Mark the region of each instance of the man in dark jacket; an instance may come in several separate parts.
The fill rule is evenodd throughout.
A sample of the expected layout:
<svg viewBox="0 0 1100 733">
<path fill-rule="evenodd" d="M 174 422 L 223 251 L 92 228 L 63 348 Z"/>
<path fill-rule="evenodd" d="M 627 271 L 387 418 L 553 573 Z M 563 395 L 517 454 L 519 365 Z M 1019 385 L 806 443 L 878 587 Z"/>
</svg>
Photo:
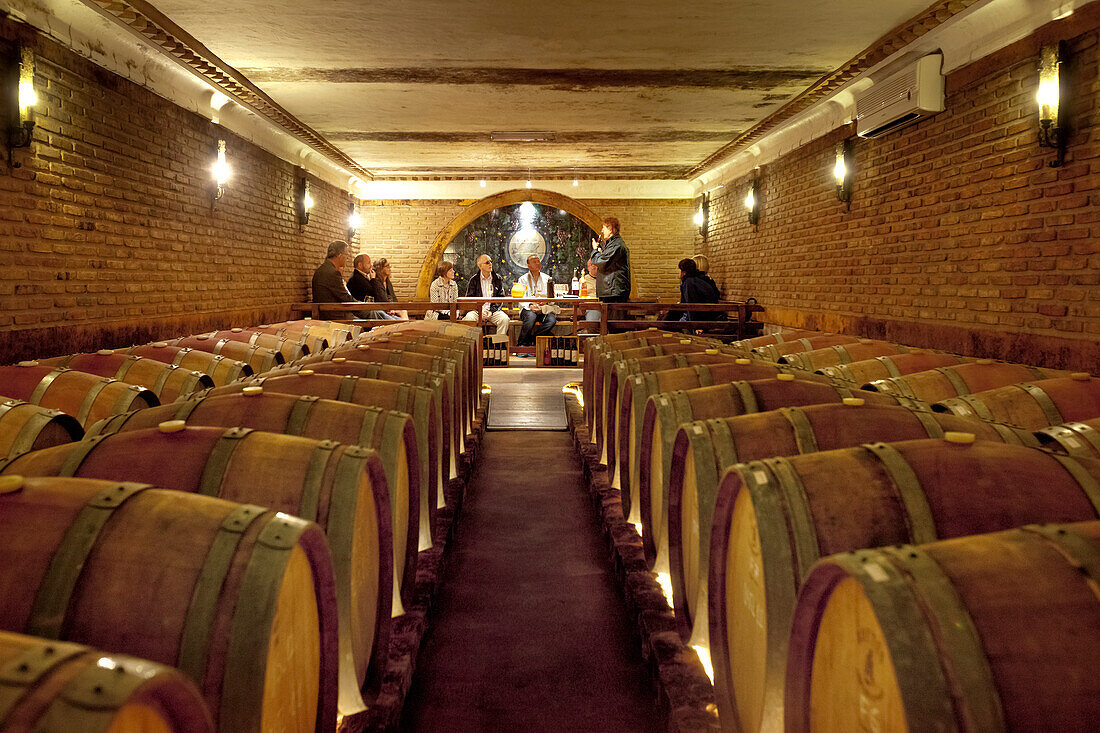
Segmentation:
<svg viewBox="0 0 1100 733">
<path fill-rule="evenodd" d="M 330 303 L 359 302 L 348 290 L 342 276 L 342 268 L 346 265 L 348 243 L 338 239 L 328 246 L 325 261 L 316 270 L 312 278 L 311 290 L 313 303 Z M 321 318 L 346 319 L 358 314 L 343 311 L 321 311 Z"/>
<path fill-rule="evenodd" d="M 478 273 L 469 280 L 463 293 L 464 297 L 481 297 L 502 298 L 506 297 L 501 277 L 493 272 L 492 259 L 486 254 L 482 254 L 477 258 Z M 498 302 L 484 304 L 481 310 L 482 320 L 491 322 L 495 326 L 497 335 L 507 335 L 510 322 L 508 315 L 501 310 L 502 304 Z M 466 313 L 463 320 L 470 321 L 478 321 L 478 311 L 471 311 Z"/>
<path fill-rule="evenodd" d="M 603 221 L 601 242 L 597 245 L 590 259 L 590 264 L 595 265 L 596 295 L 602 302 L 628 302 L 631 284 L 629 266 L 629 252 L 620 234 L 620 223 L 616 217 L 606 217 Z"/>
<path fill-rule="evenodd" d="M 369 302 L 374 299 L 370 296 L 371 282 L 373 278 L 372 263 L 369 254 L 361 253 L 356 256 L 353 262 L 354 270 L 347 283 L 347 288 L 353 297 L 364 302 Z"/>
</svg>

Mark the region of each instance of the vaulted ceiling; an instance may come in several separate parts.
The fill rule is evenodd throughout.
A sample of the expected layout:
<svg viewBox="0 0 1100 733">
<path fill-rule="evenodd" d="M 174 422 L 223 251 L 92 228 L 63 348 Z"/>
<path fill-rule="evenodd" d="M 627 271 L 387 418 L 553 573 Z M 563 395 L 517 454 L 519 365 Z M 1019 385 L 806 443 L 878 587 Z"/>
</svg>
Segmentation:
<svg viewBox="0 0 1100 733">
<path fill-rule="evenodd" d="M 930 0 L 751 0 L 685 3 L 651 0 L 543 3 L 532 0 L 330 0 L 310 2 L 299 0 L 155 0 L 154 8 L 373 175 L 380 178 L 680 178 L 742 133 L 927 6 Z M 535 140 L 500 141 L 495 133 Z"/>
</svg>

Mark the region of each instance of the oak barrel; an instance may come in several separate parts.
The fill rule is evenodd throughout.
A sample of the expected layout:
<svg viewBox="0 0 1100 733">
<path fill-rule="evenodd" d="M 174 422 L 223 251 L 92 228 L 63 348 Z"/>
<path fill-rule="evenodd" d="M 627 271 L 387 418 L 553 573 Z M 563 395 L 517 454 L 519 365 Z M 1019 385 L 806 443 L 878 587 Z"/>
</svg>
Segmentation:
<svg viewBox="0 0 1100 733">
<path fill-rule="evenodd" d="M 63 476 L 144 482 L 154 478 L 162 488 L 250 504 L 260 504 L 320 524 L 327 535 L 336 574 L 336 591 L 339 604 L 342 646 L 351 665 L 343 673 L 352 680 L 341 685 L 341 710 L 362 703 L 352 694 L 365 681 L 369 689 L 376 689 L 383 671 L 391 616 L 401 612 L 398 582 L 407 568 L 409 581 L 415 577 L 415 543 L 410 569 L 404 544 L 409 510 L 402 495 L 391 500 L 379 454 L 365 448 L 241 428 L 190 427 L 166 423 L 166 430 L 145 429 L 94 437 L 75 444 L 29 453 L 1 465 L 0 473 L 45 476 Z"/>
<path fill-rule="evenodd" d="M 1100 574 L 1100 521 L 1060 525 L 1033 525 L 1006 531 L 925 544 L 846 553 L 819 561 L 807 578 L 794 612 L 786 679 L 787 730 L 832 733 L 859 730 L 994 733 L 1001 731 L 1094 732 L 1100 720 L 1100 677 L 1096 673 L 1100 650 L 1100 602 L 1095 585 Z"/>
<path fill-rule="evenodd" d="M 1048 449 L 1074 456 L 1093 458 L 1100 458 L 1100 417 L 1087 420 L 1077 421 L 1049 427 L 1036 431 L 1035 435 L 1042 445 Z"/>
<path fill-rule="evenodd" d="M 297 322 L 284 322 L 275 324 L 260 324 L 255 326 L 250 330 L 277 336 L 291 338 L 307 345 L 311 353 L 316 353 L 344 342 L 350 338 L 350 331 L 344 331 L 337 334 L 330 334 L 330 330 L 323 328 L 317 328 L 312 325 L 297 325 Z"/>
<path fill-rule="evenodd" d="M 255 373 L 261 373 L 285 362 L 283 355 L 279 351 L 232 340 L 215 338 L 208 334 L 200 334 L 176 339 L 166 342 L 170 345 L 199 350 L 222 356 L 249 364 Z"/>
<path fill-rule="evenodd" d="M 830 335 L 825 332 L 813 330 L 790 329 L 732 342 L 730 345 L 736 348 L 750 351 L 758 347 L 785 343 L 802 338 L 807 338 L 825 335 Z"/>
<path fill-rule="evenodd" d="M 881 399 L 885 395 L 876 395 L 866 400 L 865 393 L 843 384 L 805 381 L 785 373 L 770 379 L 742 380 L 710 386 L 654 394 L 648 397 L 637 421 L 639 504 L 642 525 L 643 545 L 648 561 L 660 572 L 668 572 L 673 504 L 680 497 L 671 497 L 669 491 L 674 441 L 681 425 L 699 420 L 730 417 L 791 407 L 842 402 L 847 399 L 863 399 L 874 404 L 898 405 L 898 398 Z M 907 403 L 904 407 L 921 407 Z"/>
<path fill-rule="evenodd" d="M 855 344 L 861 342 L 858 337 L 839 334 L 821 334 L 770 345 L 756 347 L 751 350 L 761 357 L 772 361 L 776 361 L 785 355 L 806 352 L 840 344 Z"/>
<path fill-rule="evenodd" d="M 1015 384 L 949 399 L 932 405 L 933 410 L 1012 424 L 1033 430 L 1069 422 L 1100 417 L 1100 379 L 1092 378 L 1086 373 L 1075 373 L 1070 376 Z"/>
<path fill-rule="evenodd" d="M 1100 506 L 1100 462 L 1058 456 L 1039 449 L 989 442 L 951 442 L 967 438 L 951 432 L 945 438 L 869 444 L 860 447 L 746 462 L 729 469 L 720 483 L 709 538 L 709 574 L 707 587 L 687 590 L 706 591 L 706 627 L 696 624 L 693 633 L 712 658 L 720 719 L 731 721 L 727 729 L 783 731 L 783 687 L 789 629 L 797 591 L 813 563 L 824 555 L 902 543 L 921 543 L 1015 527 L 1034 522 L 1095 520 Z M 701 536 L 683 537 L 685 576 L 691 584 L 697 576 Z"/>
<path fill-rule="evenodd" d="M 0 399 L 0 458 L 14 456 L 27 451 L 41 449 L 79 440 L 84 436 L 84 429 L 73 417 L 61 411 L 42 407 L 14 399 Z"/>
<path fill-rule="evenodd" d="M 173 402 L 214 385 L 213 379 L 203 372 L 189 369 L 133 354 L 121 354 L 107 349 L 96 353 L 78 354 L 41 361 L 41 364 L 68 368 L 114 379 L 147 388 L 155 394 L 161 403 Z"/>
<path fill-rule="evenodd" d="M 248 345 L 266 348 L 280 353 L 287 364 L 311 353 L 309 345 L 309 340 L 306 336 L 293 334 L 283 335 L 270 334 L 259 330 L 237 327 L 229 329 L 225 329 L 206 334 L 213 339 L 235 341 Z"/>
<path fill-rule="evenodd" d="M 324 535 L 315 524 L 261 507 L 134 484 L 82 479 L 30 478 L 3 476 L 5 491 L 0 494 L 0 543 L 7 553 L 5 573 L 0 574 L 0 629 L 93 646 L 113 654 L 126 654 L 178 668 L 199 688 L 220 732 L 235 733 L 276 730 L 327 733 L 335 731 L 337 674 L 337 606 L 331 559 Z"/>
<path fill-rule="evenodd" d="M 825 367 L 820 370 L 825 375 L 861 384 L 891 377 L 895 377 L 945 366 L 949 366 L 967 362 L 973 360 L 966 357 L 946 353 L 912 349 L 907 353 L 884 356 Z"/>
<path fill-rule="evenodd" d="M 252 367 L 246 363 L 204 351 L 175 346 L 171 346 L 166 342 L 155 342 L 150 344 L 116 350 L 120 353 L 132 354 L 174 365 L 183 368 L 203 372 L 213 380 L 214 384 L 220 386 L 254 374 Z"/>
<path fill-rule="evenodd" d="M 908 352 L 908 347 L 890 342 L 867 339 L 861 339 L 855 343 L 842 343 L 799 353 L 794 353 L 781 356 L 776 361 L 811 371 L 815 371 L 828 366 L 853 363 L 860 360 Z"/>
<path fill-rule="evenodd" d="M 980 359 L 975 361 L 956 365 L 940 367 L 926 371 L 874 381 L 863 385 L 862 389 L 903 396 L 932 403 L 963 395 L 1032 380 L 1068 376 L 1070 372 L 1048 369 L 1027 365 L 998 362 L 988 359 Z"/>
<path fill-rule="evenodd" d="M 215 727 L 200 693 L 191 681 L 171 667 L 119 654 L 107 654 L 87 646 L 0 631 L 0 730 L 9 733 L 212 733 Z"/>
<path fill-rule="evenodd" d="M 15 366 L 0 366 L 0 395 L 47 408 L 59 410 L 72 416 L 83 426 L 88 426 L 113 414 L 159 405 L 159 400 L 150 390 L 114 379 L 60 367 L 39 366 L 37 362 L 31 361 Z"/>
</svg>

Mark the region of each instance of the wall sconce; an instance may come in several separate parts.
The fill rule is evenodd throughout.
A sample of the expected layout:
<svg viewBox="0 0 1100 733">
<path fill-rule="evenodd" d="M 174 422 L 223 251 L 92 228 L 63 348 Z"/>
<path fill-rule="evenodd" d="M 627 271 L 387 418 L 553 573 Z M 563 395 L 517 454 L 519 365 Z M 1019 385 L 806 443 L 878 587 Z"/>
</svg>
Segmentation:
<svg viewBox="0 0 1100 733">
<path fill-rule="evenodd" d="M 1039 69 L 1039 85 L 1037 95 L 1037 101 L 1039 109 L 1039 145 L 1056 149 L 1056 160 L 1050 163 L 1051 168 L 1059 166 L 1064 162 L 1065 144 L 1065 129 L 1060 123 L 1060 69 L 1062 62 L 1062 45 L 1058 43 L 1041 47 Z"/>
<path fill-rule="evenodd" d="M 759 187 L 759 179 L 754 177 L 744 200 L 744 202 L 747 212 L 749 223 L 755 228 L 758 224 L 760 216 Z"/>
<path fill-rule="evenodd" d="M 705 193 L 700 197 L 698 206 L 693 220 L 698 229 L 699 235 L 706 241 L 709 222 L 709 198 Z"/>
<path fill-rule="evenodd" d="M 311 193 L 311 188 L 308 179 L 304 178 L 299 178 L 298 190 L 295 200 L 300 232 L 308 224 L 310 216 L 314 203 Z"/>
<path fill-rule="evenodd" d="M 212 172 L 215 185 L 212 189 L 212 194 L 211 209 L 213 210 L 215 202 L 223 196 L 226 184 L 231 174 L 231 170 L 226 161 L 226 141 L 219 138 L 217 148 L 217 158 L 212 168 Z"/>
<path fill-rule="evenodd" d="M 10 168 L 19 168 L 20 164 L 13 161 L 12 155 L 13 149 L 29 147 L 33 139 L 35 107 L 37 100 L 34 84 L 35 63 L 33 49 L 21 46 L 18 50 L 18 60 L 11 63 L 17 76 L 10 92 L 16 95 L 15 104 L 11 107 L 16 113 L 9 118 L 7 129 L 8 162 Z"/>
<path fill-rule="evenodd" d="M 846 139 L 836 145 L 835 154 L 834 176 L 836 185 L 836 195 L 838 200 L 846 204 L 845 210 L 849 212 L 851 204 L 853 171 L 851 149 L 851 139 Z"/>
<path fill-rule="evenodd" d="M 348 239 L 351 240 L 358 231 L 361 225 L 361 218 L 356 208 L 356 204 L 353 202 L 349 202 L 348 231 Z"/>
</svg>

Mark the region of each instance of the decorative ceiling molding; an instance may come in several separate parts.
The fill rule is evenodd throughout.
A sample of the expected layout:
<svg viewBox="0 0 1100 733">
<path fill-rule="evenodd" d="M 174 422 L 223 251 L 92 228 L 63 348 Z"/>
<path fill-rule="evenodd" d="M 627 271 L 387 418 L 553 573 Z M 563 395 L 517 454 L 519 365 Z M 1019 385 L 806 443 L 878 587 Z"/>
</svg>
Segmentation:
<svg viewBox="0 0 1100 733">
<path fill-rule="evenodd" d="M 84 4 L 132 32 L 194 74 L 238 103 L 282 128 L 290 134 L 338 165 L 353 172 L 363 179 L 370 180 L 372 174 L 314 130 L 300 121 L 252 83 L 242 74 L 224 62 L 203 45 L 144 0 L 81 0 Z"/>
<path fill-rule="evenodd" d="M 841 67 L 824 77 L 770 115 L 751 127 L 690 170 L 687 177 L 694 178 L 727 161 L 758 140 L 817 103 L 821 102 L 860 75 L 904 48 L 948 20 L 984 0 L 941 0 L 920 14 L 895 28 Z"/>
</svg>

